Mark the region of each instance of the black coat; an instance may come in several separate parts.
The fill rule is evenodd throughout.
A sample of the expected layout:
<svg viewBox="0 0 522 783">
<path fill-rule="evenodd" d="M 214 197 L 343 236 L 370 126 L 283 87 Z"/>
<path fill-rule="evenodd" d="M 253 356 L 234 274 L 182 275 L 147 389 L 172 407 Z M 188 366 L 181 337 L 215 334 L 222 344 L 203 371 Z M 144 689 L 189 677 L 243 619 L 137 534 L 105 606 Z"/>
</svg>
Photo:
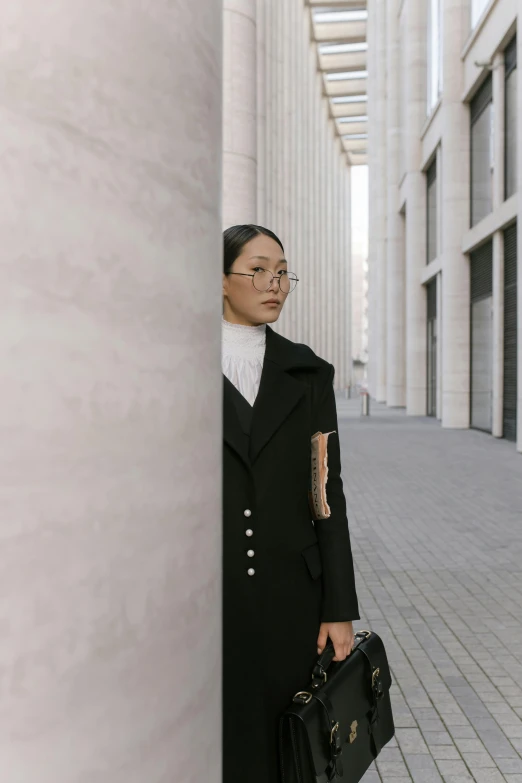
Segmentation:
<svg viewBox="0 0 522 783">
<path fill-rule="evenodd" d="M 287 341 L 268 327 L 266 351 L 259 392 L 253 409 L 228 380 L 224 377 L 224 439 L 223 638 L 224 783 L 279 783 L 277 751 L 278 718 L 295 693 L 307 685 L 317 653 L 316 643 L 321 621 L 343 621 L 359 619 L 351 549 L 342 484 L 338 435 L 330 435 L 327 497 L 332 513 L 330 519 L 313 523 L 308 503 L 311 457 L 311 436 L 317 431 L 338 431 L 333 381 L 334 367 L 316 356 L 309 347 Z"/>
</svg>

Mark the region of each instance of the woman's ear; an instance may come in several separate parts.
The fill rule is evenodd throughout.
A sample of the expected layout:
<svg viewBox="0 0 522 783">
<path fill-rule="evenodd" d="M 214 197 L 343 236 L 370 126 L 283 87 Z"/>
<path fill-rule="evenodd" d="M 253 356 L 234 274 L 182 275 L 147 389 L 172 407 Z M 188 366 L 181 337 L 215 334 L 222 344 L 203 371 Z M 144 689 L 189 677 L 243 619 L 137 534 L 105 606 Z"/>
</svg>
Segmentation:
<svg viewBox="0 0 522 783">
<path fill-rule="evenodd" d="M 223 274 L 223 279 L 222 288 L 223 296 L 225 296 L 227 292 L 228 284 L 228 278 L 226 274 Z"/>
</svg>

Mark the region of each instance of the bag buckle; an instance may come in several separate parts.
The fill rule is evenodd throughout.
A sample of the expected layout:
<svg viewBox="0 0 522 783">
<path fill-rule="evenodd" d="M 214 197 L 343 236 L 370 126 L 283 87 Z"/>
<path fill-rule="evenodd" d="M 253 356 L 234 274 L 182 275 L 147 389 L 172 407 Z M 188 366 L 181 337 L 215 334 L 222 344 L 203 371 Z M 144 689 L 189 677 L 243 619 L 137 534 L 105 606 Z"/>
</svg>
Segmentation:
<svg viewBox="0 0 522 783">
<path fill-rule="evenodd" d="M 311 693 L 310 692 L 300 691 L 294 695 L 293 700 L 295 702 L 303 703 L 304 704 L 308 704 L 312 699 L 313 698 Z"/>
</svg>

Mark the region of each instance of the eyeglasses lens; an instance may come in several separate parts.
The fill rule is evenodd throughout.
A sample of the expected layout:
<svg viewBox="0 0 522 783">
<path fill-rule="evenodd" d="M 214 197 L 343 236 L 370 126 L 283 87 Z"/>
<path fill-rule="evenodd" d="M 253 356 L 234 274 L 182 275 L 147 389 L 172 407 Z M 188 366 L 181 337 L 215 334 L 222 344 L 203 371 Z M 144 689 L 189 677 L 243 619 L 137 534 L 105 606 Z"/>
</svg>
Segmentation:
<svg viewBox="0 0 522 783">
<path fill-rule="evenodd" d="M 264 270 L 256 272 L 253 278 L 254 287 L 260 292 L 264 292 L 268 291 L 272 284 L 273 276 L 269 271 Z M 283 274 L 278 277 L 281 292 L 287 294 L 291 292 L 295 289 L 298 280 L 294 274 Z"/>
</svg>

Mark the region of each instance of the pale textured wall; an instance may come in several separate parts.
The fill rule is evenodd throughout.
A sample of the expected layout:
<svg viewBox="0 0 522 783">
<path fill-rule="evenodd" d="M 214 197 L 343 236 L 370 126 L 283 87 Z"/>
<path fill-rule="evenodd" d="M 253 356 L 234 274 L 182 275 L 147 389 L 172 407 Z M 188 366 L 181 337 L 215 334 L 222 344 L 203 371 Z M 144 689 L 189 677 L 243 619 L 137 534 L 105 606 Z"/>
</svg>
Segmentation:
<svg viewBox="0 0 522 783">
<path fill-rule="evenodd" d="M 223 14 L 223 206 L 223 224 L 225 228 L 235 224 L 255 223 L 257 219 L 257 153 L 258 103 L 257 92 L 263 89 L 259 81 L 257 67 L 257 47 L 264 48 L 264 19 L 260 23 L 261 35 L 257 32 L 256 21 L 257 15 L 256 0 L 222 0 Z"/>
<path fill-rule="evenodd" d="M 8 783 L 215 783 L 220 780 L 220 494 L 221 410 L 219 385 L 221 80 L 221 3 L 205 0 L 204 6 L 164 0 L 144 4 L 136 0 L 12 0 L 0 6 L 0 237 L 1 468 L 0 649 L 1 691 L 0 777 Z"/>
</svg>

